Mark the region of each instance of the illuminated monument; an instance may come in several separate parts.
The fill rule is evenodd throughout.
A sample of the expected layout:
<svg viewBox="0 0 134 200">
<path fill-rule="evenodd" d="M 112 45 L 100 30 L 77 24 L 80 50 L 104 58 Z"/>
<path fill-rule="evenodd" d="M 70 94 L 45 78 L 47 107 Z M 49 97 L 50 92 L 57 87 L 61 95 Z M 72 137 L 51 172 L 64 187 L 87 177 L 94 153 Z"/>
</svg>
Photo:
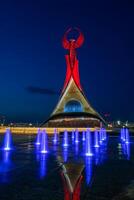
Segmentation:
<svg viewBox="0 0 134 200">
<path fill-rule="evenodd" d="M 75 29 L 79 34 L 78 38 L 76 39 L 67 39 L 68 34 L 72 31 L 71 27 L 64 35 L 62 43 L 64 48 L 68 50 L 68 54 L 66 56 L 65 54 L 66 64 L 67 68 L 65 81 L 63 89 L 60 98 L 56 107 L 50 117 L 44 124 L 45 127 L 96 127 L 100 127 L 101 122 L 104 122 L 100 115 L 95 111 L 86 98 L 84 93 L 80 82 L 79 69 L 79 62 L 76 55 L 76 49 L 80 47 L 83 43 L 84 41 L 84 37 L 80 30 L 76 28 Z"/>
</svg>

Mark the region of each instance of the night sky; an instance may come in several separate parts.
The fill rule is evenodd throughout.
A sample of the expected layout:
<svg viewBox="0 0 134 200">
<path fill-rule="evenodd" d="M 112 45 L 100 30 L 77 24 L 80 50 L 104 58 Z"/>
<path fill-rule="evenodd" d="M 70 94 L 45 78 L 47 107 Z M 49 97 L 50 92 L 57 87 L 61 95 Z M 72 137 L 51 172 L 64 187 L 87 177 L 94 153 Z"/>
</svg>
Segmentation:
<svg viewBox="0 0 134 200">
<path fill-rule="evenodd" d="M 88 0 L 86 1 L 64 0 L 60 1 L 56 0 L 18 1 L 0 1 L 0 115 L 4 115 L 7 121 L 14 122 L 43 122 L 50 114 L 53 110 L 59 98 L 59 94 L 63 87 L 66 69 L 65 60 L 64 55 L 68 52 L 62 48 L 61 42 L 64 32 L 70 27 L 79 27 L 85 35 L 85 41 L 82 47 L 78 49 L 77 53 L 80 64 L 80 71 L 81 83 L 88 99 L 91 104 L 102 116 L 106 113 L 110 113 L 110 120 L 126 120 L 133 121 L 134 117 L 134 78 L 133 80 L 134 72 L 134 1 L 113 1 L 109 0 L 104 1 L 96 0 L 92 1 Z"/>
</svg>

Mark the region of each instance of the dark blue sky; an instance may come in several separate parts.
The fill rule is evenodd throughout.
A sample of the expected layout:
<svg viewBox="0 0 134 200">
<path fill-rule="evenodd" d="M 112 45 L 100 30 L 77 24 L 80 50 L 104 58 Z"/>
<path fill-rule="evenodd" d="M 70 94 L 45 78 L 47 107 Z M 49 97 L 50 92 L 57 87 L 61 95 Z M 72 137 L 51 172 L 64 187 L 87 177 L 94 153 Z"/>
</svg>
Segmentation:
<svg viewBox="0 0 134 200">
<path fill-rule="evenodd" d="M 85 37 L 85 41 L 82 47 L 78 51 L 78 56 L 80 64 L 80 68 L 81 82 L 85 92 L 89 100 L 96 110 L 102 114 L 107 113 L 111 113 L 111 119 L 134 120 L 134 94 L 133 90 L 134 84 L 134 25 L 134 5 L 133 1 L 102 1 L 98 0 L 90 1 L 54 0 L 20 1 L 1 1 L 0 6 L 0 97 L 0 111 L 1 115 L 5 115 L 8 121 L 23 121 L 42 122 L 49 116 L 56 104 L 59 96 L 54 92 L 60 92 L 63 86 L 65 76 L 66 68 L 64 56 L 66 52 L 61 45 L 61 40 L 64 33 L 68 27 L 77 26 L 83 31 Z M 40 92 L 32 92 L 28 87 L 34 87 L 45 89 L 44 95 Z M 46 89 L 54 91 L 49 93 Z"/>
</svg>

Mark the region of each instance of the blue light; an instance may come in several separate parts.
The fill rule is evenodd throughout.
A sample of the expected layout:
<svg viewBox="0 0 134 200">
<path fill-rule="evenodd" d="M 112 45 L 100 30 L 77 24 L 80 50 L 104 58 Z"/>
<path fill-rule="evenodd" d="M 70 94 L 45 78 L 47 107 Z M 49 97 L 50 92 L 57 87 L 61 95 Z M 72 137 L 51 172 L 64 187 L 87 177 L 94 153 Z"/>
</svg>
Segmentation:
<svg viewBox="0 0 134 200">
<path fill-rule="evenodd" d="M 85 131 L 83 131 L 82 134 L 82 141 L 85 141 L 86 137 L 85 136 Z"/>
<path fill-rule="evenodd" d="M 127 158 L 129 161 L 130 157 L 130 143 L 126 143 L 126 152 Z"/>
<path fill-rule="evenodd" d="M 99 134 L 97 130 L 96 130 L 94 134 L 95 138 L 95 147 L 98 148 L 99 146 Z"/>
<path fill-rule="evenodd" d="M 123 127 L 122 132 L 122 139 L 125 143 L 126 136 L 125 138 L 125 129 Z"/>
<path fill-rule="evenodd" d="M 10 179 L 11 179 L 10 173 L 7 173 L 11 170 L 13 170 L 14 166 L 11 159 L 11 151 L 3 151 L 2 157 L 2 161 L 0 163 L 0 178 L 1 176 L 0 181 L 2 183 L 7 183 L 11 181 Z"/>
<path fill-rule="evenodd" d="M 124 142 L 129 143 L 129 130 L 128 131 L 127 127 L 125 131 L 126 141 Z"/>
<path fill-rule="evenodd" d="M 120 132 L 120 137 L 122 141 L 123 139 L 123 129 L 121 129 Z"/>
<path fill-rule="evenodd" d="M 39 129 L 38 128 L 36 140 L 36 145 L 40 145 L 41 141 L 41 130 Z"/>
<path fill-rule="evenodd" d="M 56 129 L 54 129 L 54 139 L 53 140 L 54 144 L 56 144 L 58 140 L 58 134 Z"/>
<path fill-rule="evenodd" d="M 100 149 L 99 148 L 95 148 L 95 164 L 98 165 L 100 161 Z"/>
<path fill-rule="evenodd" d="M 72 100 L 68 102 L 67 103 L 64 108 L 64 112 L 83 112 L 83 108 L 81 103 L 79 101 L 75 100 Z"/>
<path fill-rule="evenodd" d="M 46 162 L 46 154 L 41 154 L 40 157 L 41 155 L 40 160 L 40 166 L 39 175 L 41 176 L 39 176 L 42 180 L 46 175 L 47 171 Z"/>
<path fill-rule="evenodd" d="M 85 160 L 85 169 L 86 175 L 85 173 L 86 177 L 86 182 L 88 186 L 91 182 L 92 174 L 92 158 L 90 157 L 86 157 Z"/>
<path fill-rule="evenodd" d="M 69 149 L 65 148 L 63 150 L 63 156 L 64 162 L 67 162 L 68 158 L 68 150 Z"/>
<path fill-rule="evenodd" d="M 42 137 L 41 142 L 41 153 L 47 153 L 48 152 L 47 148 L 48 144 L 47 139 L 47 135 L 45 129 L 44 131 L 43 129 L 42 135 L 41 139 Z"/>
<path fill-rule="evenodd" d="M 64 147 L 68 147 L 68 133 L 65 129 L 63 139 L 63 145 Z"/>
<path fill-rule="evenodd" d="M 130 157 L 130 143 L 122 143 L 122 150 L 123 152 L 126 156 L 129 161 Z"/>
<path fill-rule="evenodd" d="M 75 132 L 73 130 L 72 132 L 72 140 L 74 140 L 75 136 Z"/>
<path fill-rule="evenodd" d="M 86 134 L 86 156 L 92 156 L 93 155 L 91 151 L 91 133 L 89 129 L 87 129 Z"/>
<path fill-rule="evenodd" d="M 79 141 L 79 133 L 77 129 L 76 128 L 75 135 L 75 143 L 78 143 Z"/>
<path fill-rule="evenodd" d="M 10 151 L 12 148 L 12 137 L 11 132 L 9 128 L 7 128 L 4 136 L 4 143 L 3 150 L 6 151 Z"/>
<path fill-rule="evenodd" d="M 102 129 L 100 129 L 99 134 L 99 143 L 102 144 Z"/>
</svg>

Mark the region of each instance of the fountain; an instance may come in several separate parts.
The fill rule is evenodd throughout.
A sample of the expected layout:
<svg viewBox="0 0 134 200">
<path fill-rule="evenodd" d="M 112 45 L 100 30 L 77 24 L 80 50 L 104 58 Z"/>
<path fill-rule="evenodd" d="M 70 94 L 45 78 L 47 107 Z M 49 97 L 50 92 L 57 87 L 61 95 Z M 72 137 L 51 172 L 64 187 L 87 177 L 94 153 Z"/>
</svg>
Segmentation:
<svg viewBox="0 0 134 200">
<path fill-rule="evenodd" d="M 83 131 L 82 134 L 82 141 L 85 141 L 85 131 Z"/>
<path fill-rule="evenodd" d="M 98 136 L 99 138 L 98 132 L 96 129 L 95 134 L 95 147 L 99 147 L 99 139 Z"/>
<path fill-rule="evenodd" d="M 40 145 L 41 141 L 41 132 L 40 127 L 37 132 L 36 143 L 36 145 Z"/>
<path fill-rule="evenodd" d="M 47 147 L 48 143 L 47 145 L 48 141 L 47 143 L 47 134 L 45 130 L 44 129 L 42 133 L 41 144 L 41 153 L 47 153 L 48 152 Z"/>
<path fill-rule="evenodd" d="M 92 156 L 93 155 L 91 151 L 91 134 L 90 129 L 87 129 L 86 134 L 86 156 Z"/>
<path fill-rule="evenodd" d="M 126 129 L 122 128 L 122 141 L 124 141 L 125 143 L 126 138 L 125 134 L 125 130 Z"/>
<path fill-rule="evenodd" d="M 106 129 L 104 127 L 102 131 L 103 131 L 103 140 L 106 141 L 107 137 Z"/>
<path fill-rule="evenodd" d="M 75 143 L 78 143 L 79 141 L 79 133 L 77 129 L 76 128 L 75 135 Z"/>
<path fill-rule="evenodd" d="M 129 131 L 126 127 L 125 131 L 125 135 L 126 141 L 124 142 L 129 143 Z"/>
<path fill-rule="evenodd" d="M 101 128 L 101 137 L 102 143 L 104 140 L 104 130 L 105 129 Z"/>
<path fill-rule="evenodd" d="M 99 132 L 99 143 L 102 144 L 102 129 L 100 129 Z"/>
<path fill-rule="evenodd" d="M 9 128 L 7 128 L 4 136 L 4 143 L 3 147 L 4 151 L 8 151 L 11 150 L 12 137 L 11 132 Z"/>
<path fill-rule="evenodd" d="M 54 130 L 54 139 L 53 140 L 54 144 L 56 144 L 58 140 L 58 135 L 56 127 Z"/>
<path fill-rule="evenodd" d="M 101 141 L 105 141 L 106 139 L 106 132 L 104 128 L 102 128 L 100 129 L 101 133 Z"/>
<path fill-rule="evenodd" d="M 63 139 L 63 146 L 66 147 L 68 146 L 68 133 L 65 129 Z"/>
<path fill-rule="evenodd" d="M 72 139 L 73 141 L 75 136 L 74 131 L 72 131 Z"/>
</svg>

